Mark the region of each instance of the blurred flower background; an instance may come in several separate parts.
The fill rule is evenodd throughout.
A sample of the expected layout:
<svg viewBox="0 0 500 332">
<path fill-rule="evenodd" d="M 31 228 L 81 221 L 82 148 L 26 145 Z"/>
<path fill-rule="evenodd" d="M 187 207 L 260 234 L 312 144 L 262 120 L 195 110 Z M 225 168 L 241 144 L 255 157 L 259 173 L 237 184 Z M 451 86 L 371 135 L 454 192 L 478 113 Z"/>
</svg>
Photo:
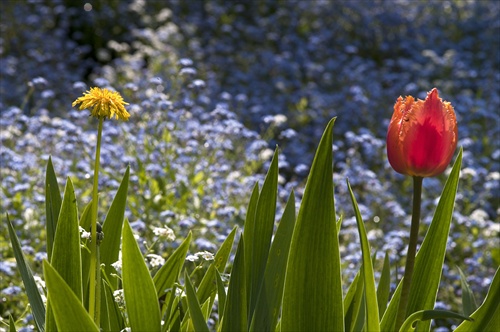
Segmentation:
<svg viewBox="0 0 500 332">
<path fill-rule="evenodd" d="M 97 127 L 88 113 L 73 110 L 70 103 L 92 86 L 118 90 L 128 103 L 129 122 L 104 122 L 100 185 L 103 217 L 127 165 L 132 165 L 127 215 L 146 253 L 160 263 L 191 229 L 195 239 L 190 258 L 201 252 L 214 253 L 234 225 L 242 226 L 253 184 L 262 180 L 276 144 L 280 149 L 280 205 L 276 216 L 281 216 L 283 203 L 294 187 L 299 201 L 315 148 L 328 119 L 336 115 L 334 146 L 336 205 L 344 220 L 340 235 L 345 279 L 353 278 L 361 257 L 356 227 L 344 178 L 349 178 L 368 229 L 371 244 L 380 259 L 387 250 L 394 265 L 405 252 L 410 223 L 411 179 L 395 173 L 387 162 L 385 138 L 396 97 L 410 95 L 423 99 L 427 91 L 437 86 L 441 97 L 454 105 L 459 127 L 459 146 L 464 148 L 463 166 L 438 304 L 447 309 L 458 308 L 460 279 L 456 265 L 463 269 L 480 304 L 500 259 L 499 239 L 500 185 L 500 2 L 494 1 L 361 1 L 270 1 L 10 0 L 0 3 L 0 139 L 1 203 L 2 219 L 8 211 L 35 272 L 40 274 L 45 251 L 44 171 L 50 154 L 62 189 L 67 175 L 74 181 L 80 214 L 91 195 L 92 161 Z M 0 228 L 0 317 L 22 316 L 26 301 L 5 226 Z M 429 223 L 447 174 L 424 180 L 421 237 Z M 174 233 L 168 241 L 154 230 L 167 227 Z M 393 277 L 394 284 L 401 275 L 401 267 Z M 26 325 L 32 324 L 31 315 L 25 315 Z"/>
</svg>

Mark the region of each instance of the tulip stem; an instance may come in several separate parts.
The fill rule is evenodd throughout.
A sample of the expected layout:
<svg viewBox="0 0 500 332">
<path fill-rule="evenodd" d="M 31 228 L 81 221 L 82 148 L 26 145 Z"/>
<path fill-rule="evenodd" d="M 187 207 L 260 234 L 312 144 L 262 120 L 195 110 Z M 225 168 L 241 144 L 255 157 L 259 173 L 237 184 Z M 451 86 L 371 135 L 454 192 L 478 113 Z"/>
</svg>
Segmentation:
<svg viewBox="0 0 500 332">
<path fill-rule="evenodd" d="M 399 331 L 407 316 L 407 309 L 410 292 L 410 289 L 414 267 L 418 238 L 420 217 L 421 197 L 423 177 L 415 176 L 413 178 L 413 205 L 411 225 L 410 235 L 403 281 L 402 291 L 399 303 L 398 312 L 396 322 L 396 327 L 395 331 Z"/>
<path fill-rule="evenodd" d="M 98 327 L 100 326 L 99 322 L 100 312 L 100 269 L 98 257 L 98 246 L 97 229 L 98 207 L 98 179 L 100 163 L 100 151 L 103 123 L 103 117 L 99 118 L 97 142 L 96 147 L 96 153 L 94 171 L 92 203 L 91 218 L 91 243 L 90 247 L 91 251 L 90 261 L 89 292 L 89 313 Z"/>
</svg>

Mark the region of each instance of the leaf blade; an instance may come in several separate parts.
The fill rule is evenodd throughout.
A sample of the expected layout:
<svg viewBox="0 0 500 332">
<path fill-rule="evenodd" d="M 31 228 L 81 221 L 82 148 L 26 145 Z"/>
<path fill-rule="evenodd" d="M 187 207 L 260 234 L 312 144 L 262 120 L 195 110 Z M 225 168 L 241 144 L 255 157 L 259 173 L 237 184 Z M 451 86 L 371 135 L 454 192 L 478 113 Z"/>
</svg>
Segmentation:
<svg viewBox="0 0 500 332">
<path fill-rule="evenodd" d="M 291 245 L 286 275 L 281 325 L 283 330 L 310 331 L 325 331 L 330 330 L 343 331 L 344 327 L 340 258 L 333 192 L 333 172 L 332 131 L 334 120 L 333 118 L 327 126 L 320 141 L 307 182 L 302 202 L 296 223 Z"/>
<path fill-rule="evenodd" d="M 32 308 L 33 316 L 38 329 L 41 331 L 45 331 L 45 318 L 46 312 L 44 304 L 30 268 L 24 256 L 21 245 L 10 220 L 8 213 L 6 216 L 8 229 L 15 259 L 25 287 L 29 302 Z"/>
<path fill-rule="evenodd" d="M 160 313 L 156 290 L 154 284 L 139 248 L 134 237 L 132 230 L 126 219 L 123 226 L 122 263 L 122 273 L 125 302 L 130 324 L 132 331 L 139 331 L 143 330 L 150 331 L 160 331 L 161 327 L 160 322 Z"/>
<path fill-rule="evenodd" d="M 368 331 L 380 331 L 379 316 L 375 281 L 370 250 L 370 247 L 367 236 L 366 231 L 356 199 L 348 180 L 347 179 L 347 184 L 356 218 L 360 240 L 361 242 L 363 266 L 362 272 L 363 270 L 362 276 L 364 280 L 365 289 L 366 311 L 366 327 Z"/>
<path fill-rule="evenodd" d="M 52 308 L 55 321 L 59 330 L 64 331 L 84 330 L 85 331 L 98 331 L 97 327 L 88 313 L 83 306 L 80 299 L 76 296 L 71 288 L 55 269 L 50 264 L 47 260 L 44 260 L 44 274 L 47 286 L 49 299 Z"/>
</svg>

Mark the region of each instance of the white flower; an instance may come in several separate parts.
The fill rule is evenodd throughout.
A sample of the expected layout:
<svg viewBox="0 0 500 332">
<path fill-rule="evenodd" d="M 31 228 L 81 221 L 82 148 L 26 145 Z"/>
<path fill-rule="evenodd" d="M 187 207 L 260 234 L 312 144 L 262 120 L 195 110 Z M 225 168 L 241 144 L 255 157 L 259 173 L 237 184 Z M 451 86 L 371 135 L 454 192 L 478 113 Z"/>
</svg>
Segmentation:
<svg viewBox="0 0 500 332">
<path fill-rule="evenodd" d="M 200 258 L 200 257 L 205 260 L 208 261 L 214 260 L 214 255 L 211 253 L 207 251 L 201 251 L 203 252 L 198 252 L 193 255 L 188 255 L 186 258 L 187 261 L 195 262 L 199 260 Z"/>
<path fill-rule="evenodd" d="M 86 230 L 80 226 L 79 225 L 79 230 L 81 234 L 81 239 L 89 239 L 91 238 L 91 234 L 90 232 L 86 232 Z"/>
<path fill-rule="evenodd" d="M 188 255 L 186 258 L 187 261 L 196 262 L 198 260 L 198 256 L 194 255 Z"/>
<path fill-rule="evenodd" d="M 162 237 L 166 237 L 167 239 L 168 240 L 172 242 L 173 241 L 177 238 L 176 237 L 172 229 L 171 229 L 167 226 L 163 226 L 165 227 L 157 227 L 153 228 L 153 233 L 157 236 Z"/>
<path fill-rule="evenodd" d="M 149 261 L 152 268 L 156 267 L 161 266 L 165 263 L 165 259 L 162 257 L 158 255 L 154 254 L 148 254 L 147 257 L 151 260 Z"/>
</svg>

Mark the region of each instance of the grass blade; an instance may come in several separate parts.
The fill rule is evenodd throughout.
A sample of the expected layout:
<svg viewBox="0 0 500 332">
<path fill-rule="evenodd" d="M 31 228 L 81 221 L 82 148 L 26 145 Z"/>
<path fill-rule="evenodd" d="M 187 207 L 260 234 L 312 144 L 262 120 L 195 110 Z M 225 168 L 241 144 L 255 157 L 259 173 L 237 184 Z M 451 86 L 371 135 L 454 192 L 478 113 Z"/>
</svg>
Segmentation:
<svg viewBox="0 0 500 332">
<path fill-rule="evenodd" d="M 400 281 L 393 295 L 385 312 L 380 323 L 381 331 L 393 331 L 394 329 L 398 308 L 399 303 L 401 295 L 402 287 L 402 281 Z"/>
<path fill-rule="evenodd" d="M 82 302 L 82 283 L 81 260 L 80 237 L 78 215 L 76 203 L 76 199 L 72 182 L 68 177 L 58 220 L 58 224 L 55 235 L 51 263 L 51 267 L 53 267 L 73 291 L 77 298 Z"/>
<path fill-rule="evenodd" d="M 460 151 L 451 172 L 447 180 L 430 226 L 428 231 L 416 256 L 414 272 L 411 285 L 408 305 L 407 310 L 408 315 L 421 310 L 433 310 L 436 299 L 443 266 L 447 243 L 458 184 L 462 157 L 462 149 Z M 428 326 L 422 330 L 428 330 L 430 326 L 430 321 L 423 324 Z"/>
<path fill-rule="evenodd" d="M 500 269 L 497 269 L 496 273 L 491 284 L 486 297 L 481 306 L 470 316 L 474 321 L 465 321 L 460 324 L 454 332 L 498 332 L 500 325 Z"/>
<path fill-rule="evenodd" d="M 291 240 L 295 223 L 295 196 L 293 190 L 285 207 L 285 208 L 271 247 L 266 267 L 263 284 L 260 290 L 256 303 L 255 311 L 251 323 L 250 331 L 272 331 L 275 327 L 277 323 L 282 300 L 285 274 Z"/>
<path fill-rule="evenodd" d="M 188 249 L 191 242 L 192 237 L 192 233 L 190 231 L 186 238 L 172 254 L 161 268 L 155 273 L 153 280 L 158 298 L 162 296 L 173 287 L 173 285 L 179 278 L 182 268 L 184 264 Z"/>
<path fill-rule="evenodd" d="M 44 274 L 47 287 L 49 300 L 51 305 L 58 330 L 63 331 L 73 331 L 77 330 L 84 331 L 99 331 L 99 330 L 75 293 L 58 272 L 50 264 L 47 260 L 44 260 Z"/>
<path fill-rule="evenodd" d="M 246 289 L 245 291 L 246 283 L 245 273 L 244 240 L 241 236 L 235 256 L 228 289 L 224 311 L 224 317 L 221 323 L 221 332 L 246 331 L 247 329 L 247 310 Z"/>
<path fill-rule="evenodd" d="M 382 271 L 379 282 L 377 290 L 377 299 L 379 314 L 379 318 L 380 320 L 383 316 L 387 307 L 388 302 L 390 293 L 390 265 L 389 256 L 388 252 L 386 252 L 383 265 Z"/>
<path fill-rule="evenodd" d="M 221 277 L 220 273 L 216 270 L 216 274 L 215 272 L 216 278 L 218 296 L 218 300 L 219 318 L 219 322 L 222 321 L 223 317 L 226 299 L 226 293 L 224 284 Z"/>
<path fill-rule="evenodd" d="M 45 189 L 46 221 L 47 244 L 46 245 L 48 258 L 50 259 L 52 254 L 52 250 L 57 224 L 62 202 L 61 195 L 56 175 L 53 166 L 52 161 L 49 155 L 46 171 Z"/>
<path fill-rule="evenodd" d="M 461 269 L 457 266 L 457 268 L 460 274 L 461 279 L 462 293 L 462 300 L 463 314 L 466 315 L 470 315 L 477 309 L 477 305 L 475 300 L 474 295 L 467 282 L 467 281 L 466 277 Z"/>
<path fill-rule="evenodd" d="M 252 235 L 249 242 L 244 242 L 250 247 L 247 251 L 251 256 L 245 255 L 246 259 L 246 273 L 250 275 L 250 287 L 246 290 L 248 295 L 249 311 L 248 319 L 251 320 L 255 307 L 264 276 L 266 265 L 268 259 L 274 225 L 276 210 L 277 191 L 278 179 L 278 149 L 276 149 L 267 174 L 257 203 Z"/>
<path fill-rule="evenodd" d="M 45 318 L 46 310 L 31 270 L 25 258 L 18 238 L 11 222 L 8 213 L 6 216 L 9 235 L 17 265 L 23 282 L 32 311 L 36 326 L 41 331 L 45 331 Z"/>
<path fill-rule="evenodd" d="M 123 226 L 122 262 L 122 273 L 124 294 L 126 307 L 130 325 L 132 331 L 160 331 L 161 327 L 160 322 L 160 312 L 158 302 L 157 293 L 152 279 L 141 252 L 137 244 L 130 226 L 126 219 Z"/>
<path fill-rule="evenodd" d="M 364 280 L 362 277 L 362 273 L 361 269 L 359 270 L 349 287 L 348 291 L 344 300 L 344 315 L 345 331 L 351 332 L 355 330 L 356 324 L 360 315 L 363 295 L 364 286 L 363 284 Z"/>
<path fill-rule="evenodd" d="M 112 276 L 117 271 L 110 265 L 117 261 L 119 257 L 120 244 L 125 210 L 126 206 L 130 167 L 128 166 L 115 196 L 102 226 L 102 230 L 105 237 L 100 245 L 101 259 L 101 263 L 105 265 L 104 269 L 107 278 L 111 283 L 112 288 L 116 290 L 118 282 L 117 278 Z"/>
<path fill-rule="evenodd" d="M 347 184 L 356 218 L 362 251 L 362 256 L 363 264 L 362 275 L 364 282 L 366 309 L 366 327 L 367 331 L 373 331 L 375 332 L 380 331 L 379 316 L 375 281 L 369 244 L 363 221 L 354 195 L 348 180 L 347 179 Z"/>
<path fill-rule="evenodd" d="M 314 159 L 307 182 L 302 202 L 295 227 L 290 250 L 285 282 L 281 326 L 283 331 L 343 331 L 344 327 L 341 275 L 341 267 L 333 192 L 333 171 L 332 134 L 334 118 L 329 123 L 324 132 Z"/>
<path fill-rule="evenodd" d="M 208 332 L 209 329 L 205 321 L 203 313 L 195 291 L 193 286 L 186 272 L 184 277 L 185 281 L 186 293 L 189 311 L 193 326 L 195 331 L 200 332 Z"/>
<path fill-rule="evenodd" d="M 259 200 L 259 187 L 257 182 L 253 188 L 250 200 L 247 208 L 247 212 L 245 220 L 243 233 L 242 236 L 246 244 L 244 249 L 245 251 L 245 257 L 251 257 L 253 252 L 253 245 L 256 219 L 255 217 L 257 208 L 257 204 Z M 251 289 L 253 281 L 252 280 L 252 274 L 250 271 L 250 262 L 246 262 L 246 286 L 247 292 Z M 249 298 L 246 299 L 249 300 Z"/>
<path fill-rule="evenodd" d="M 234 227 L 230 234 L 226 238 L 216 254 L 213 262 L 209 267 L 200 284 L 197 290 L 197 295 L 200 303 L 204 303 L 211 295 L 215 290 L 214 280 L 216 271 L 224 272 L 225 268 L 231 252 L 237 228 L 238 227 Z"/>
</svg>

